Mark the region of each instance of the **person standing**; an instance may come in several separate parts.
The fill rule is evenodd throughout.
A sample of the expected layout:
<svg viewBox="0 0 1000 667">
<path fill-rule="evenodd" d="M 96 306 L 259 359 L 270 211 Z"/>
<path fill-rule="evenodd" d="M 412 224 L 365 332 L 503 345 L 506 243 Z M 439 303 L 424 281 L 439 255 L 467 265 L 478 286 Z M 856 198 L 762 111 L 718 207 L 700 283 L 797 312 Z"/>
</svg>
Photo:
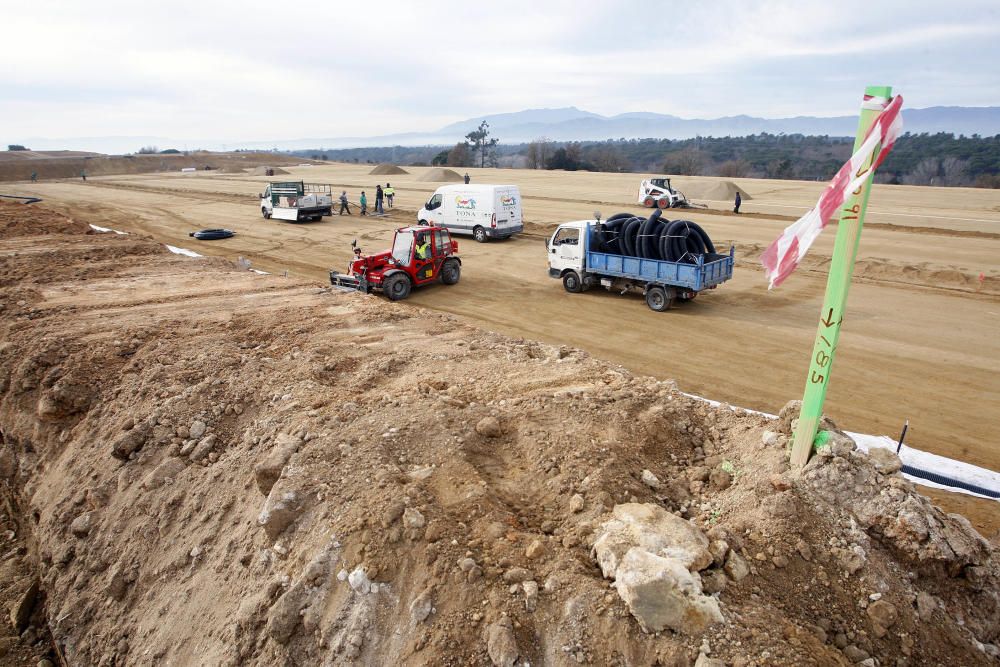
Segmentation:
<svg viewBox="0 0 1000 667">
<path fill-rule="evenodd" d="M 394 190 L 391 185 L 391 184 L 387 182 L 386 187 L 384 191 L 387 202 L 389 208 L 393 207 Z"/>
<path fill-rule="evenodd" d="M 739 209 L 742 203 L 742 199 L 740 194 L 737 190 L 735 197 L 734 206 L 734 213 L 738 214 L 740 213 Z"/>
<path fill-rule="evenodd" d="M 344 211 L 346 210 L 348 215 L 351 215 L 348 204 L 348 200 L 346 195 L 346 191 L 342 191 L 340 198 L 340 208 L 339 215 L 343 215 Z"/>
<path fill-rule="evenodd" d="M 367 199 L 366 195 L 364 191 L 362 191 L 360 197 L 360 216 L 367 216 Z"/>
<path fill-rule="evenodd" d="M 81 173 L 81 177 L 84 182 L 86 181 L 86 174 L 85 170 L 82 170 Z"/>
<path fill-rule="evenodd" d="M 36 184 L 37 180 L 37 173 L 36 171 L 32 171 L 31 176 L 31 182 Z"/>
<path fill-rule="evenodd" d="M 470 178 L 469 174 L 466 172 L 464 176 L 464 182 L 467 186 L 469 184 L 471 179 Z"/>
<path fill-rule="evenodd" d="M 384 192 L 380 185 L 377 185 L 376 190 L 375 200 L 376 206 L 376 213 L 379 215 L 384 215 L 383 202 L 384 196 Z"/>
</svg>

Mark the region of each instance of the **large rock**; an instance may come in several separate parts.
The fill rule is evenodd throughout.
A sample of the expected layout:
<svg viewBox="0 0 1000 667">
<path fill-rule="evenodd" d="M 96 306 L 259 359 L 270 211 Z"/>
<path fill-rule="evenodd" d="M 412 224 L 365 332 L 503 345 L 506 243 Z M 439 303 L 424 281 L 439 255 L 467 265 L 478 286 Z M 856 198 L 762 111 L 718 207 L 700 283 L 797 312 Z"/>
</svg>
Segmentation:
<svg viewBox="0 0 1000 667">
<path fill-rule="evenodd" d="M 632 614 L 645 632 L 659 632 L 667 628 L 683 633 L 693 634 L 700 633 L 713 624 L 724 620 L 717 600 L 713 597 L 702 595 L 700 579 L 696 574 L 692 574 L 682 562 L 676 558 L 662 557 L 639 548 L 630 548 L 617 567 L 614 586 Z"/>
<path fill-rule="evenodd" d="M 142 482 L 142 486 L 147 489 L 154 489 L 159 487 L 166 483 L 168 479 L 173 480 L 187 467 L 181 459 L 174 457 L 169 457 L 154 469 Z"/>
<path fill-rule="evenodd" d="M 300 438 L 286 434 L 279 434 L 271 450 L 255 468 L 255 477 L 257 485 L 261 492 L 266 495 L 270 493 L 271 489 L 280 477 L 291 456 L 298 450 L 302 443 Z"/>
<path fill-rule="evenodd" d="M 696 526 L 668 512 L 660 506 L 650 504 L 628 503 L 616 505 L 613 510 L 611 519 L 602 525 L 593 546 L 594 554 L 605 577 L 613 576 L 622 558 L 631 548 L 636 547 L 653 554 L 678 560 L 683 566 L 692 571 L 698 571 L 707 567 L 714 561 L 709 548 L 709 540 Z"/>
<path fill-rule="evenodd" d="M 124 460 L 128 460 L 130 455 L 140 450 L 146 442 L 149 436 L 150 430 L 148 426 L 143 422 L 121 436 L 112 446 L 112 455 L 117 458 Z"/>
<path fill-rule="evenodd" d="M 892 474 L 900 471 L 902 467 L 902 463 L 900 457 L 890 449 L 878 447 L 873 447 L 868 452 L 868 456 L 878 471 L 884 474 Z"/>
<path fill-rule="evenodd" d="M 307 590 L 301 583 L 297 583 L 280 596 L 269 611 L 267 625 L 267 632 L 272 639 L 280 644 L 287 643 L 301 621 L 301 613 L 307 602 Z"/>
<path fill-rule="evenodd" d="M 485 633 L 488 654 L 493 664 L 497 667 L 512 667 L 519 656 L 519 651 L 513 631 L 510 619 L 505 616 L 499 621 L 488 626 Z"/>
<path fill-rule="evenodd" d="M 264 529 L 267 535 L 272 541 L 277 539 L 306 509 L 306 499 L 302 493 L 294 490 L 284 490 L 278 487 L 273 487 L 258 517 L 258 522 Z"/>
</svg>

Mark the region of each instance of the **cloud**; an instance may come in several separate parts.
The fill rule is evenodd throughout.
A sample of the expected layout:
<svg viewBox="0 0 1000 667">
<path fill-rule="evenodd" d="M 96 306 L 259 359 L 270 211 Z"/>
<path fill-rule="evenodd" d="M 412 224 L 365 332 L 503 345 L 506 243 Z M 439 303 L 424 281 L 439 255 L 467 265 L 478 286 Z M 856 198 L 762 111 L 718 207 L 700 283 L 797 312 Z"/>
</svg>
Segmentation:
<svg viewBox="0 0 1000 667">
<path fill-rule="evenodd" d="M 36 136 L 158 135 L 227 141 L 300 137 L 360 136 L 432 129 L 471 116 L 528 108 L 576 106 L 608 115 L 641 109 L 695 118 L 745 113 L 763 116 L 852 113 L 864 84 L 889 83 L 906 93 L 909 103 L 997 104 L 1000 13 L 995 3 L 957 0 L 944 11 L 929 2 L 795 2 L 788 0 L 696 3 L 507 1 L 503 4 L 387 1 L 378 3 L 188 1 L 144 3 L 98 0 L 80 4 L 38 0 L 5 15 L 0 131 L 11 141 Z"/>
</svg>

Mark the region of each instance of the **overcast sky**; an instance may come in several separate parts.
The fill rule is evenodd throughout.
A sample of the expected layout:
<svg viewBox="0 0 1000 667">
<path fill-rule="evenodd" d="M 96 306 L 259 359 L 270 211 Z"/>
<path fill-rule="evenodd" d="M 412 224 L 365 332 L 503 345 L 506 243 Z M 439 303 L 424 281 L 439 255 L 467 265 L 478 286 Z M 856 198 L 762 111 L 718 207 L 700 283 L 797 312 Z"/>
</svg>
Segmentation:
<svg viewBox="0 0 1000 667">
<path fill-rule="evenodd" d="M 148 136 L 225 141 L 357 136 L 431 130 L 464 118 L 531 108 L 572 106 L 607 115 L 636 110 L 703 118 L 744 113 L 764 117 L 855 114 L 865 84 L 889 84 L 905 95 L 907 107 L 1000 105 L 1000 4 L 997 0 L 933 2 L 905 0 L 634 2 L 506 0 L 502 2 L 264 2 L 93 0 L 87 2 L 0 0 L 3 18 L 0 58 L 0 142 L 40 137 Z"/>
</svg>

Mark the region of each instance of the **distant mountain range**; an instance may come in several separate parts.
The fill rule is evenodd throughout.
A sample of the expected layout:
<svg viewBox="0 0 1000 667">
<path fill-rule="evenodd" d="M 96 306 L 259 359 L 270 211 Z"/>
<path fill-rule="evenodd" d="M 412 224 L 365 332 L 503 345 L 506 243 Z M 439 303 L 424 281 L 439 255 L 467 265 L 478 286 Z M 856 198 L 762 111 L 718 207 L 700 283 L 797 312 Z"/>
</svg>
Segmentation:
<svg viewBox="0 0 1000 667">
<path fill-rule="evenodd" d="M 762 133 L 844 136 L 854 136 L 857 123 L 857 116 L 824 117 L 802 116 L 772 119 L 741 115 L 709 119 L 686 119 L 670 115 L 647 112 L 625 113 L 608 117 L 572 107 L 553 109 L 536 109 L 477 117 L 451 124 L 437 130 L 368 137 L 327 137 L 222 143 L 215 140 L 181 140 L 159 137 L 101 137 L 66 139 L 33 138 L 18 142 L 37 150 L 73 149 L 112 152 L 134 152 L 144 145 L 179 148 L 219 150 L 245 148 L 290 150 L 351 148 L 355 147 L 453 145 L 485 120 L 489 123 L 491 134 L 506 144 L 528 142 L 541 137 L 558 141 L 642 138 L 686 139 L 698 136 L 743 136 Z M 989 136 L 1000 134 L 1000 107 L 960 107 L 951 106 L 903 110 L 904 130 L 913 133 L 947 133 Z"/>
</svg>

